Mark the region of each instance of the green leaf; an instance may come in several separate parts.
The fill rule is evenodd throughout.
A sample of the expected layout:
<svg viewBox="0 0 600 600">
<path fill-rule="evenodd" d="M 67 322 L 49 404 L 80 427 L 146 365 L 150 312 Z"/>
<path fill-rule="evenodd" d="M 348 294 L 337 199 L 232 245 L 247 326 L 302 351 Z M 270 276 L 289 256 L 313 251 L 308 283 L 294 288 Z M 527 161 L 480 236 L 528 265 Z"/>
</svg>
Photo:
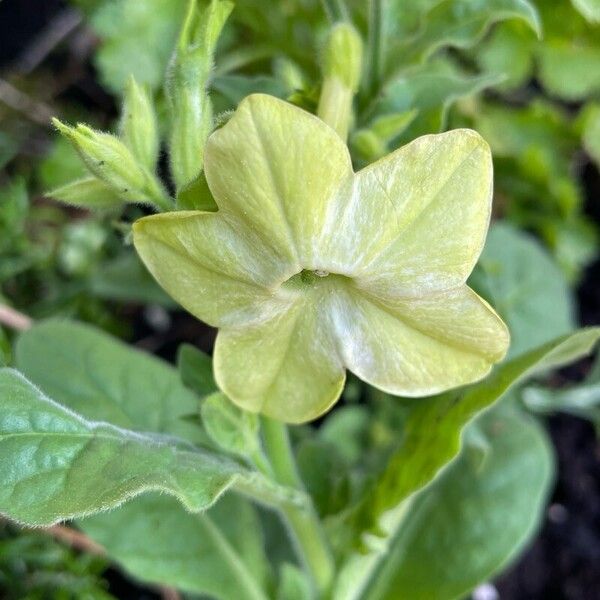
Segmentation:
<svg viewBox="0 0 600 600">
<path fill-rule="evenodd" d="M 197 443 L 205 443 L 205 434 L 196 426 L 190 424 L 183 418 L 197 410 L 198 399 L 181 384 L 177 371 L 162 361 L 127 346 L 88 326 L 66 322 L 47 322 L 36 325 L 20 337 L 17 347 L 19 365 L 37 384 L 88 419 L 117 423 L 120 427 L 183 436 Z M 244 568 L 261 582 L 266 568 L 261 549 L 261 540 L 250 504 L 241 499 L 226 497 L 208 511 L 199 515 L 190 515 L 173 498 L 151 495 L 137 498 L 113 511 L 82 520 L 79 525 L 133 575 L 143 580 L 171 585 L 200 593 L 210 593 L 226 600 L 231 597 L 247 598 L 239 590 L 244 588 Z M 224 554 L 229 567 L 218 569 Z M 237 519 L 227 517 L 233 506 Z M 238 560 L 246 564 L 236 568 Z"/>
<path fill-rule="evenodd" d="M 29 199 L 26 184 L 24 179 L 18 178 L 0 189 L 0 251 L 13 251 L 12 244 L 14 240 L 24 233 L 25 224 L 29 210 Z"/>
<path fill-rule="evenodd" d="M 446 0 L 435 3 L 420 3 L 427 6 L 427 12 L 421 16 L 421 26 L 414 36 L 408 36 L 392 46 L 388 54 L 388 72 L 397 71 L 399 67 L 422 62 L 439 49 L 448 46 L 462 48 L 468 48 L 477 43 L 494 22 L 509 19 L 520 19 L 539 35 L 541 29 L 539 17 L 534 6 L 526 0 L 489 0 L 485 2 L 473 2 L 469 0 Z"/>
<path fill-rule="evenodd" d="M 48 395 L 89 419 L 109 422 L 119 427 L 136 430 L 170 434 L 187 439 L 194 443 L 202 443 L 206 438 L 199 427 L 186 421 L 183 417 L 197 411 L 197 397 L 180 382 L 177 370 L 158 358 L 130 347 L 91 326 L 67 321 L 46 321 L 35 325 L 19 337 L 15 350 L 16 367 Z"/>
<path fill-rule="evenodd" d="M 573 4 L 582 15 L 591 23 L 596 23 L 600 22 L 600 0 L 572 0 Z"/>
<path fill-rule="evenodd" d="M 547 414 L 560 411 L 590 420 L 600 434 L 600 357 L 598 357 L 587 378 L 581 383 L 561 389 L 557 389 L 538 385 L 525 387 L 522 392 L 521 397 L 524 404 L 531 411 L 542 414 Z"/>
<path fill-rule="evenodd" d="M 575 308 L 571 290 L 563 273 L 536 240 L 507 223 L 496 222 L 491 228 L 477 269 L 470 280 L 470 284 L 491 303 L 509 326 L 511 334 L 510 358 L 519 355 L 575 328 Z"/>
<path fill-rule="evenodd" d="M 181 344 L 178 349 L 177 364 L 181 379 L 184 385 L 195 392 L 201 397 L 208 396 L 219 389 L 214 380 L 211 357 L 189 344 Z"/>
<path fill-rule="evenodd" d="M 11 356 L 11 346 L 8 338 L 6 334 L 4 329 L 0 326 L 0 367 L 4 367 L 9 365 Z"/>
<path fill-rule="evenodd" d="M 220 600 L 266 600 L 267 596 L 262 590 L 267 574 L 268 564 L 264 553 L 260 528 L 256 515 L 249 503 L 231 495 L 225 496 L 209 510 L 197 515 L 186 512 L 175 500 L 164 495 L 149 494 L 135 499 L 116 510 L 81 520 L 79 525 L 85 533 L 103 546 L 111 557 L 136 579 L 157 584 L 167 585 L 192 593 L 209 595 Z"/>
<path fill-rule="evenodd" d="M 259 429 L 259 420 L 256 414 L 244 411 L 236 406 L 222 392 L 216 392 L 203 399 L 201 406 L 201 416 L 204 427 L 211 438 L 224 451 L 244 457 L 251 457 L 260 449 L 260 442 L 258 437 Z"/>
<path fill-rule="evenodd" d="M 596 103 L 590 104 L 585 108 L 583 131 L 583 143 L 584 147 L 598 168 L 600 168 L 600 104 Z"/>
<path fill-rule="evenodd" d="M 269 496 L 273 490 L 271 484 L 221 457 L 201 451 L 182 441 L 152 433 L 139 433 L 102 422 L 88 420 L 54 402 L 14 369 L 0 369 L 0 479 L 4 482 L 0 492 L 0 512 L 17 522 L 39 526 L 47 526 L 62 520 L 85 516 L 112 508 L 141 493 L 155 490 L 175 496 L 190 511 L 197 512 L 208 508 L 229 488 L 235 485 L 257 485 Z"/>
<path fill-rule="evenodd" d="M 392 600 L 400 597 L 415 600 L 449 600 L 463 597 L 479 583 L 490 578 L 518 554 L 540 524 L 553 475 L 554 463 L 551 445 L 543 429 L 537 422 L 511 407 L 500 406 L 472 424 L 480 429 L 490 443 L 485 462 L 481 467 L 469 460 L 469 446 L 464 447 L 459 458 L 440 477 L 435 484 L 417 497 L 398 534 L 391 543 L 389 552 L 372 579 L 364 600 Z"/>
<path fill-rule="evenodd" d="M 338 543 L 342 549 L 348 548 L 348 531 L 358 533 L 362 541 L 358 546 L 369 545 L 369 533 L 379 536 L 392 535 L 407 510 L 407 500 L 430 483 L 448 463 L 458 455 L 461 447 L 461 437 L 464 427 L 479 413 L 491 405 L 517 383 L 538 373 L 564 365 L 590 352 L 600 337 L 600 327 L 583 329 L 557 339 L 500 365 L 482 382 L 468 386 L 460 390 L 412 402 L 404 428 L 402 441 L 390 457 L 385 468 L 371 488 L 367 489 L 362 500 L 338 522 L 333 524 L 333 533 L 341 536 Z M 372 553 L 364 559 L 364 568 L 369 572 L 375 560 Z M 393 511 L 384 519 L 388 511 Z"/>
<path fill-rule="evenodd" d="M 466 76 L 448 61 L 440 60 L 433 63 L 414 69 L 388 84 L 383 91 L 383 95 L 376 105 L 375 110 L 378 115 L 385 114 L 404 113 L 410 110 L 418 111 L 416 117 L 402 133 L 400 139 L 396 138 L 394 146 L 413 139 L 421 135 L 443 131 L 446 127 L 448 110 L 457 100 L 479 93 L 483 90 L 498 83 L 502 79 L 496 74 L 485 74 L 474 76 Z"/>
<path fill-rule="evenodd" d="M 102 2 L 91 18 L 92 27 L 101 38 L 100 47 L 93 58 L 103 84 L 116 93 L 122 92 L 129 77 L 133 75 L 140 84 L 148 85 L 150 89 L 157 90 L 162 84 L 166 67 L 174 45 L 179 27 L 185 11 L 186 0 L 124 0 L 120 2 Z"/>
<path fill-rule="evenodd" d="M 86 175 L 86 170 L 80 158 L 69 142 L 64 137 L 55 137 L 49 150 L 37 168 L 37 175 L 39 179 L 40 187 L 45 190 L 63 187 L 73 181 L 80 179 Z"/>
<path fill-rule="evenodd" d="M 129 249 L 121 255 L 112 260 L 96 264 L 87 281 L 91 293 L 95 296 L 107 300 L 130 303 L 149 304 L 157 304 L 170 309 L 178 305 L 159 287 L 143 266 L 136 253 Z"/>
<path fill-rule="evenodd" d="M 529 28 L 522 22 L 514 21 L 501 24 L 495 29 L 489 38 L 472 52 L 483 72 L 500 75 L 503 79 L 497 87 L 503 91 L 511 90 L 520 86 L 527 82 L 533 72 L 534 64 L 534 58 L 533 54 L 535 43 L 535 36 Z"/>
<path fill-rule="evenodd" d="M 539 68 L 539 76 L 543 85 L 550 94 L 558 96 L 563 99 L 572 101 L 581 100 L 600 91 L 600 47 L 585 44 L 575 45 L 569 40 L 556 39 L 548 42 L 539 48 L 538 52 Z"/>
<path fill-rule="evenodd" d="M 280 573 L 280 579 L 277 591 L 276 600 L 311 600 L 314 594 L 311 584 L 305 573 L 297 567 L 289 563 L 284 563 L 281 568 Z"/>
</svg>

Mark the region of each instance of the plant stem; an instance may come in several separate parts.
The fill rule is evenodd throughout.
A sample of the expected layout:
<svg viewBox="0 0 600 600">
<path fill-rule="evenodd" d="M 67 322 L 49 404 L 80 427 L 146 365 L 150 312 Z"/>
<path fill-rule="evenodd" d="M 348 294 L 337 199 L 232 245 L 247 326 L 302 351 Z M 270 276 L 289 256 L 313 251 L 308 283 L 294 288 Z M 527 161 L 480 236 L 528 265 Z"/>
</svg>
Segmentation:
<svg viewBox="0 0 600 600">
<path fill-rule="evenodd" d="M 33 323 L 32 319 L 28 316 L 6 305 L 0 304 L 0 324 L 4 325 L 12 329 L 19 331 L 23 331 L 29 329 Z"/>
<path fill-rule="evenodd" d="M 352 111 L 353 91 L 346 86 L 337 78 L 326 78 L 322 87 L 317 112 L 318 117 L 329 125 L 339 134 L 342 139 L 346 140 L 351 121 Z"/>
<path fill-rule="evenodd" d="M 302 560 L 311 574 L 318 590 L 322 594 L 326 593 L 332 582 L 335 570 L 333 557 L 320 522 L 312 504 L 309 508 L 304 509 L 292 506 L 286 506 L 282 508 L 282 512 L 288 525 Z M 270 460 L 274 475 L 278 483 L 304 491 L 304 486 L 297 469 L 286 426 L 282 423 L 268 418 L 263 418 L 263 436 L 265 444 L 266 453 Z"/>
<path fill-rule="evenodd" d="M 383 0 L 370 0 L 369 5 L 368 53 L 367 63 L 367 76 L 368 78 L 366 91 L 370 97 L 377 92 L 381 80 L 384 54 L 382 29 L 383 27 L 383 12 L 382 8 Z"/>
</svg>

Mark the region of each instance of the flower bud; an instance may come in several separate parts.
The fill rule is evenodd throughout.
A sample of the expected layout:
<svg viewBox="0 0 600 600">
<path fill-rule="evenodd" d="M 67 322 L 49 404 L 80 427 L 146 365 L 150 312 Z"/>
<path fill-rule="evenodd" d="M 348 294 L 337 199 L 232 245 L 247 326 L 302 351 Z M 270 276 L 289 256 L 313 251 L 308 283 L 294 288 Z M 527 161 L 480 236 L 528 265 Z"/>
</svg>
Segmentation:
<svg viewBox="0 0 600 600">
<path fill-rule="evenodd" d="M 167 202 L 166 193 L 159 182 L 138 163 L 127 146 L 116 137 L 106 133 L 96 131 L 80 123 L 74 128 L 61 123 L 58 119 L 54 119 L 53 123 L 60 133 L 70 141 L 91 173 L 108 186 L 127 202 L 152 204 L 165 209 Z"/>
<path fill-rule="evenodd" d="M 362 40 L 356 29 L 348 23 L 339 23 L 332 28 L 324 50 L 323 61 L 323 74 L 325 79 L 337 78 L 354 93 L 358 90 L 362 67 Z"/>
<path fill-rule="evenodd" d="M 340 137 L 346 139 L 353 118 L 352 107 L 353 98 L 359 86 L 362 66 L 362 41 L 359 34 L 353 26 L 347 23 L 339 23 L 332 28 L 324 49 L 322 68 L 324 79 L 317 112 L 318 116 L 336 130 Z"/>
<path fill-rule="evenodd" d="M 177 46 L 168 68 L 165 90 L 171 118 L 170 153 L 172 175 L 178 190 L 182 189 L 194 181 L 201 172 L 203 165 L 204 144 L 212 129 L 213 123 L 212 105 L 206 90 L 212 66 L 214 52 L 219 35 L 233 7 L 233 3 L 223 0 L 212 0 L 204 10 L 200 10 L 197 5 L 197 0 L 190 0 L 188 13 L 179 38 Z"/>
<path fill-rule="evenodd" d="M 152 100 L 145 88 L 139 85 L 132 76 L 129 80 L 126 89 L 120 125 L 120 136 L 125 144 L 140 163 L 151 172 L 155 170 L 159 149 L 159 137 L 155 112 Z"/>
</svg>

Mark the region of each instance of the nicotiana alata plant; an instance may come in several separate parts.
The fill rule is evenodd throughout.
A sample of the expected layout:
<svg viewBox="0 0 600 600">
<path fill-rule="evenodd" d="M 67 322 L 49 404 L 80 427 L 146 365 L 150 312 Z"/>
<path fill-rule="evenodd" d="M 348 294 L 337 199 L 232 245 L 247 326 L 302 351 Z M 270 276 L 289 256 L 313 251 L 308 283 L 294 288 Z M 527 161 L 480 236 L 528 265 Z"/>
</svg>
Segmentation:
<svg viewBox="0 0 600 600">
<path fill-rule="evenodd" d="M 151 95 L 133 79 L 129 81 L 118 135 L 55 123 L 88 167 L 89 176 L 54 191 L 57 200 L 87 208 L 117 211 L 132 202 L 158 212 L 133 223 L 134 247 L 161 286 L 190 313 L 219 330 L 212 359 L 191 346 L 181 347 L 177 368 L 122 343 L 87 325 L 55 320 L 35 324 L 18 338 L 11 365 L 0 369 L 0 512 L 20 523 L 42 527 L 70 518 L 135 577 L 226 600 L 279 598 L 390 599 L 459 598 L 504 566 L 522 547 L 536 527 L 552 480 L 553 458 L 543 427 L 522 409 L 510 392 L 517 384 L 590 353 L 600 336 L 600 328 L 581 329 L 508 356 L 509 331 L 492 307 L 466 284 L 484 246 L 491 214 L 492 172 L 490 149 L 476 132 L 464 129 L 420 137 L 355 172 L 345 139 L 353 127 L 355 94 L 369 94 L 374 76 L 364 77 L 363 42 L 355 27 L 343 19 L 330 26 L 322 57 L 323 82 L 315 114 L 268 94 L 249 94 L 232 114 L 215 119 L 208 89 L 217 39 L 233 6 L 214 0 L 201 8 L 192 0 L 166 77 L 170 185 L 158 177 L 160 129 Z M 341 396 L 348 370 L 372 386 L 368 403 L 335 407 L 316 428 L 306 425 L 288 431 L 285 423 L 303 424 L 322 416 Z M 366 69 L 377 69 L 379 14 L 374 9 Z M 416 43 L 412 53 L 427 55 Z M 514 2 L 504 2 L 509 17 Z"/>
</svg>

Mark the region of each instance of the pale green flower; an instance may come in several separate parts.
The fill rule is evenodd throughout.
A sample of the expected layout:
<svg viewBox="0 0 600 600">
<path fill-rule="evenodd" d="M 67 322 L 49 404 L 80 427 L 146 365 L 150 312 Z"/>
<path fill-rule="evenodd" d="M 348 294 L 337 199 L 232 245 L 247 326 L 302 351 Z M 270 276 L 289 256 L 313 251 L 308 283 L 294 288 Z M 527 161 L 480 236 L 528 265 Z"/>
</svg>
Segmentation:
<svg viewBox="0 0 600 600">
<path fill-rule="evenodd" d="M 339 398 L 347 369 L 379 389 L 402 396 L 424 396 L 480 379 L 505 355 L 509 340 L 507 328 L 491 307 L 464 284 L 483 247 L 490 217 L 492 189 L 492 167 L 489 147 L 475 131 L 461 130 L 422 137 L 355 174 L 346 145 L 326 123 L 296 107 L 266 95 L 252 95 L 244 100 L 228 123 L 209 138 L 205 152 L 205 176 L 219 208 L 218 212 L 173 212 L 144 218 L 134 224 L 134 243 L 144 262 L 161 285 L 190 312 L 219 330 L 214 353 L 215 376 L 220 387 L 238 406 L 288 422 L 303 422 L 319 416 Z"/>
</svg>

